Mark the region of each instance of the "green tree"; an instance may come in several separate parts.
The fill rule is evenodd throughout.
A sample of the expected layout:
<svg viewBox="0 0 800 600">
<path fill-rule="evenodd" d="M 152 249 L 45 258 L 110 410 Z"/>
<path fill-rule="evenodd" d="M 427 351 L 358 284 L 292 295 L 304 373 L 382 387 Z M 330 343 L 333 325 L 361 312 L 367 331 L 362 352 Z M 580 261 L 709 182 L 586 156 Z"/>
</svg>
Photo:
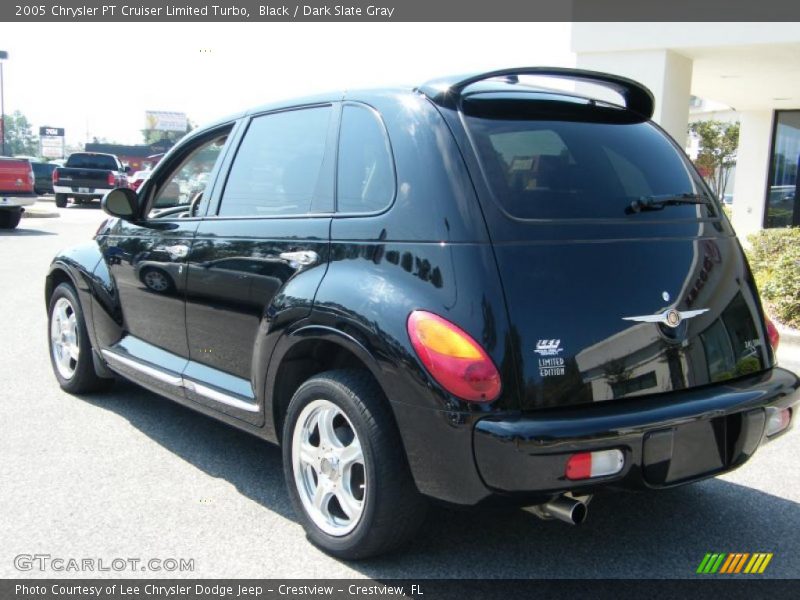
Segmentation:
<svg viewBox="0 0 800 600">
<path fill-rule="evenodd" d="M 716 194 L 721 197 L 727 185 L 732 167 L 736 165 L 736 157 L 738 146 L 740 128 L 739 123 L 728 123 L 715 120 L 706 120 L 689 124 L 689 132 L 695 134 L 699 141 L 699 152 L 695 162 L 699 170 Z"/>
<path fill-rule="evenodd" d="M 30 156 L 39 156 L 38 137 L 34 134 L 32 126 L 28 120 L 19 110 L 13 112 L 15 113 L 5 115 L 4 123 L 5 133 L 5 153 L 9 156 L 21 155 Z"/>
</svg>

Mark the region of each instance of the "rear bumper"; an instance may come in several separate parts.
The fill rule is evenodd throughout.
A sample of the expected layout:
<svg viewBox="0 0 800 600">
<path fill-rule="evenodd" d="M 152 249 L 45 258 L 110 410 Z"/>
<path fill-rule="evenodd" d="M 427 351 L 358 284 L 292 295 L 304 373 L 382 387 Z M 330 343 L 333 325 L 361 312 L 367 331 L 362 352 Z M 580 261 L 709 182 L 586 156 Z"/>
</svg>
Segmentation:
<svg viewBox="0 0 800 600">
<path fill-rule="evenodd" d="M 88 198 L 102 198 L 111 188 L 106 189 L 104 188 L 85 188 L 68 186 L 54 185 L 53 188 L 54 193 L 69 195 L 73 197 Z M 82 189 L 89 190 L 87 191 L 79 191 Z"/>
<path fill-rule="evenodd" d="M 486 417 L 476 423 L 474 431 L 474 454 L 478 471 L 486 486 L 495 492 L 556 494 L 568 491 L 591 492 L 600 487 L 645 488 L 669 487 L 712 476 L 733 469 L 747 461 L 766 438 L 765 425 L 769 410 L 796 406 L 800 399 L 800 378 L 786 370 L 775 368 L 757 376 L 689 391 L 672 393 L 648 400 L 639 399 L 513 416 Z M 626 459 L 622 471 L 613 476 L 573 482 L 565 477 L 566 462 L 572 453 L 619 448 Z"/>
<path fill-rule="evenodd" d="M 16 208 L 33 205 L 36 201 L 36 195 L 30 195 L 19 196 L 11 195 L 4 195 L 0 194 L 0 209 L 5 208 Z"/>
</svg>

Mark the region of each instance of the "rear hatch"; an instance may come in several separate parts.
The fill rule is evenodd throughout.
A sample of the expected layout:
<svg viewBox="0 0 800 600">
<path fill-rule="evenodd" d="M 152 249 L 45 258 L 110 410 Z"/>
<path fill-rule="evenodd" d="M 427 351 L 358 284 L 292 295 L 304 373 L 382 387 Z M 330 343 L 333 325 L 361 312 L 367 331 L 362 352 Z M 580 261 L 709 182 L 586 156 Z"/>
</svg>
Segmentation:
<svg viewBox="0 0 800 600">
<path fill-rule="evenodd" d="M 764 328 L 760 303 L 746 261 L 727 220 L 685 155 L 659 128 L 624 110 L 566 98 L 479 93 L 463 101 L 464 122 L 480 173 L 475 174 L 496 256 L 513 333 L 522 407 L 527 409 L 615 400 L 703 386 L 767 369 L 774 361 Z"/>
</svg>

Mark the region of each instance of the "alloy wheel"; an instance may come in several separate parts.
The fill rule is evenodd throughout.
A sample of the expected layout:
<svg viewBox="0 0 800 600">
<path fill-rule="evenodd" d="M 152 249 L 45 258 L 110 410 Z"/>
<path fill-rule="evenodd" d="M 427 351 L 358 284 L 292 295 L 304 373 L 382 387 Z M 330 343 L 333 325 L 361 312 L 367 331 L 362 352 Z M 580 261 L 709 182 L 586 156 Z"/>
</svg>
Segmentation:
<svg viewBox="0 0 800 600">
<path fill-rule="evenodd" d="M 292 463 L 295 482 L 303 507 L 317 527 L 331 536 L 344 536 L 351 532 L 358 524 L 363 513 L 367 486 L 364 454 L 356 430 L 344 412 L 335 404 L 327 400 L 317 399 L 304 407 L 295 424 L 292 442 Z"/>
<path fill-rule="evenodd" d="M 55 365 L 60 375 L 67 380 L 71 379 L 74 375 L 80 353 L 78 338 L 78 324 L 75 309 L 67 298 L 62 297 L 57 300 L 52 310 L 50 325 L 51 349 Z"/>
</svg>

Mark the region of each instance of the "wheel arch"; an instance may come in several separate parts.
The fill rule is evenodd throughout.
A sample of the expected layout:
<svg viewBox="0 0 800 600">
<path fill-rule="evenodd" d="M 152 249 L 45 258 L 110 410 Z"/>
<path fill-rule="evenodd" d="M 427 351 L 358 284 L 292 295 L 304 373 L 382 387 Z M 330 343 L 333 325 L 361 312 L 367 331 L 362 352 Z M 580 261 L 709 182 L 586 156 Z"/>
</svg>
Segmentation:
<svg viewBox="0 0 800 600">
<path fill-rule="evenodd" d="M 318 325 L 307 325 L 285 335 L 270 362 L 266 382 L 266 410 L 267 422 L 272 424 L 275 441 L 281 443 L 283 422 L 289 403 L 298 387 L 305 381 L 317 374 L 334 369 L 357 369 L 368 372 L 388 399 L 386 391 L 381 381 L 381 366 L 367 345 L 351 335 L 334 328 Z"/>
<path fill-rule="evenodd" d="M 58 263 L 54 263 L 51 267 L 45 281 L 45 301 L 46 307 L 49 307 L 50 300 L 57 286 L 63 283 L 69 283 L 77 290 L 76 282 L 66 267 Z"/>
</svg>

